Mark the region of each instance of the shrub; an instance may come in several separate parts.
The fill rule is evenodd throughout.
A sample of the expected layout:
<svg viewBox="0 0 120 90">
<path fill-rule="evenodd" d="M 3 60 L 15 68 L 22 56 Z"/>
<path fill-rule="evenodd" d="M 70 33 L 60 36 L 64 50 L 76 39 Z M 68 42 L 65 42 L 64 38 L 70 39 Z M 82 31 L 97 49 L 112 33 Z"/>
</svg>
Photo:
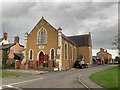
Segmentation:
<svg viewBox="0 0 120 90">
<path fill-rule="evenodd" d="M 105 64 L 109 63 L 108 62 L 108 58 L 104 58 Z"/>
</svg>

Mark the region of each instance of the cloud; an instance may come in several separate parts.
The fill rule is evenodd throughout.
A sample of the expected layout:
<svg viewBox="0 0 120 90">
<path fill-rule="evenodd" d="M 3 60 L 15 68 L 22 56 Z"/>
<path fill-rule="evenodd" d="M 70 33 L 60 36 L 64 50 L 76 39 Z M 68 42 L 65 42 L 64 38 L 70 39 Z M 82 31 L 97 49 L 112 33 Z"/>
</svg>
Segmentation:
<svg viewBox="0 0 120 90">
<path fill-rule="evenodd" d="M 11 18 L 18 18 L 23 16 L 29 14 L 29 9 L 33 7 L 35 7 L 33 6 L 37 3 L 31 2 L 24 3 L 22 2 L 18 2 L 20 3 L 14 2 L 9 3 L 11 2 L 4 2 L 6 3 L 2 3 L 2 10 L 3 12 L 2 13 L 4 17 Z"/>
<path fill-rule="evenodd" d="M 55 2 L 18 2 L 14 2 L 10 3 L 8 2 L 4 2 L 2 6 L 2 12 L 3 10 L 2 17 L 2 26 L 3 26 L 2 30 L 7 32 L 9 33 L 10 41 L 13 41 L 13 37 L 16 35 L 19 35 L 21 39 L 21 43 L 24 43 L 24 33 L 26 32 L 30 32 L 32 29 L 40 19 L 43 15 L 47 21 L 57 29 L 59 27 L 61 27 L 63 29 L 63 33 L 68 36 L 71 35 L 84 34 L 90 32 L 92 33 L 93 48 L 101 48 L 99 47 L 111 48 L 111 45 L 110 45 L 112 37 L 114 37 L 115 34 L 117 34 L 117 21 L 118 17 L 117 16 L 118 14 L 117 9 L 118 11 L 117 3 L 113 2 L 63 2 L 59 3 Z"/>
</svg>

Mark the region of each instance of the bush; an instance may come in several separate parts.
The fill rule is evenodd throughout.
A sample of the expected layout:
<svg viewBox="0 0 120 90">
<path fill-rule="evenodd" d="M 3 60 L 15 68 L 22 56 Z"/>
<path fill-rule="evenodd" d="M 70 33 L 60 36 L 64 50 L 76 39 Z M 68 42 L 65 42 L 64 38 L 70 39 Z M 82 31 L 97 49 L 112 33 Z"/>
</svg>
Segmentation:
<svg viewBox="0 0 120 90">
<path fill-rule="evenodd" d="M 2 69 L 15 69 L 15 62 L 11 63 L 13 64 L 6 64 L 2 65 Z"/>
<path fill-rule="evenodd" d="M 106 58 L 104 60 L 106 65 L 107 63 L 108 65 L 108 58 Z"/>
<path fill-rule="evenodd" d="M 43 67 L 48 67 L 48 62 L 46 60 L 43 64 Z"/>
</svg>

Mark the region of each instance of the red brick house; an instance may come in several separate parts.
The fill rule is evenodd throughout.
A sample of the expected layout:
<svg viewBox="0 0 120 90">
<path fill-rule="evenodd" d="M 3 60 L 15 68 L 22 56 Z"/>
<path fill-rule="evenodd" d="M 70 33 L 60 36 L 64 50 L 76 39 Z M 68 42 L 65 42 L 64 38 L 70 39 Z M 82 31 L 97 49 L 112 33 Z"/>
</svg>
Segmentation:
<svg viewBox="0 0 120 90">
<path fill-rule="evenodd" d="M 108 51 L 103 49 L 103 48 L 100 48 L 100 51 L 95 54 L 98 56 L 99 56 L 104 59 L 108 59 L 108 64 L 110 61 L 111 59 L 112 61 L 112 55 L 111 54 L 107 52 Z"/>
</svg>

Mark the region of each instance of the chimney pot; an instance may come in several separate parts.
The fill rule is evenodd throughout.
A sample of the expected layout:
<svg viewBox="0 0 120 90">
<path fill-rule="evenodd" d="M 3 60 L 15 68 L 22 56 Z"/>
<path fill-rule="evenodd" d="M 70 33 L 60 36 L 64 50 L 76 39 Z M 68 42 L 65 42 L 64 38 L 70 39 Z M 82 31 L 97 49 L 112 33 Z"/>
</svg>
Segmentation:
<svg viewBox="0 0 120 90">
<path fill-rule="evenodd" d="M 19 36 L 18 35 L 14 37 L 14 43 L 19 43 Z"/>
<path fill-rule="evenodd" d="M 3 34 L 3 37 L 6 41 L 7 39 L 7 33 L 5 31 Z"/>
</svg>

